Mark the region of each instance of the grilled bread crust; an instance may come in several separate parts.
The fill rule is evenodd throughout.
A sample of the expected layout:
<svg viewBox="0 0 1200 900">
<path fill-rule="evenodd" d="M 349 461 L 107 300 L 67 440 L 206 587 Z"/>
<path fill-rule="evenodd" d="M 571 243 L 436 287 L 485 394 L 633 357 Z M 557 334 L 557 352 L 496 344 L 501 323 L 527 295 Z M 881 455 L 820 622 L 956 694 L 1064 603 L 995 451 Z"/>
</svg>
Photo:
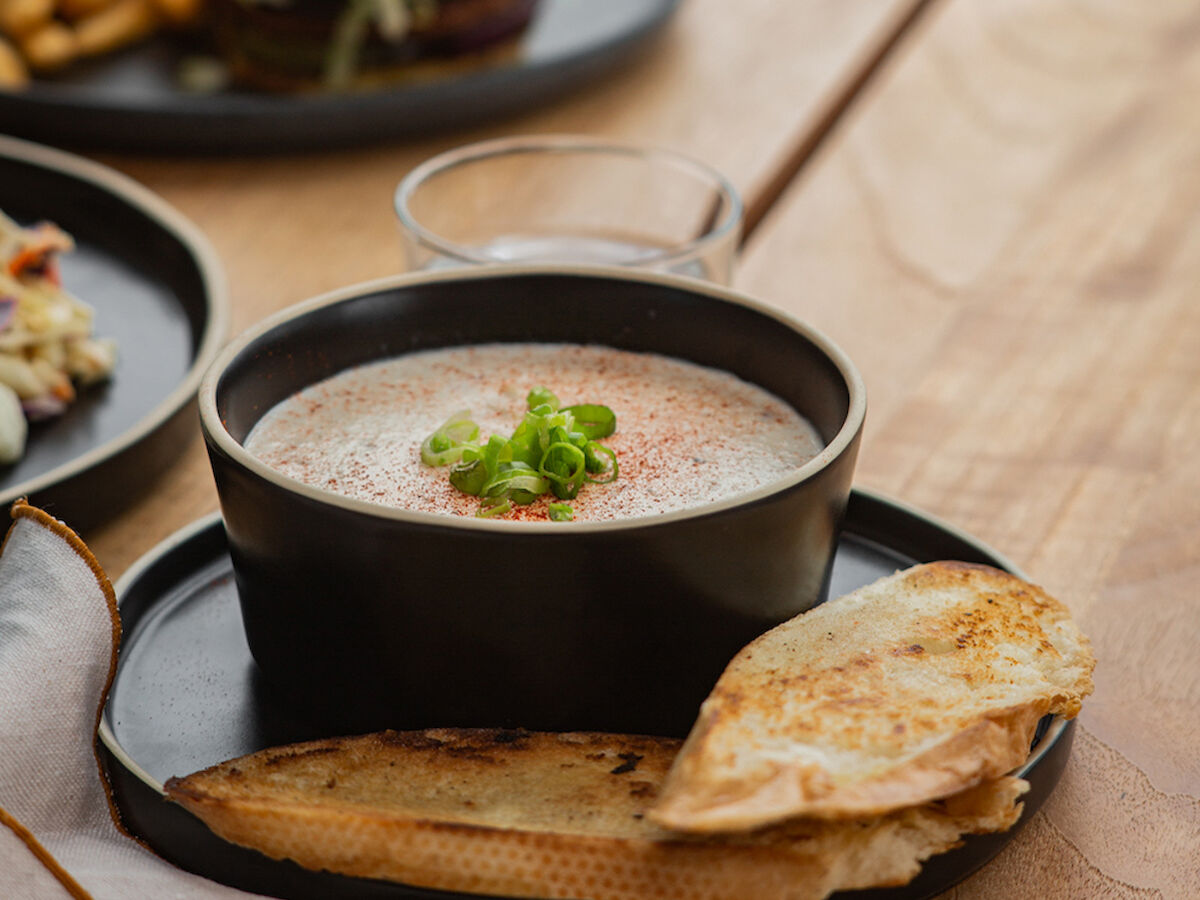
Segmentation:
<svg viewBox="0 0 1200 900">
<path fill-rule="evenodd" d="M 956 793 L 1012 770 L 1026 759 L 1038 721 L 1049 712 L 1073 718 L 1092 687 L 1093 656 L 1087 639 L 1072 622 L 1065 606 L 1037 587 L 991 567 L 941 561 L 910 568 L 824 604 L 768 632 L 744 648 L 720 676 L 668 777 L 659 803 L 649 814 L 659 825 L 702 833 L 753 828 L 795 816 L 838 818 L 878 815 Z"/>
<path fill-rule="evenodd" d="M 1025 781 L 1002 778 L 948 800 L 861 822 L 802 821 L 740 835 L 712 837 L 672 833 L 645 818 L 680 743 L 672 739 L 577 733 L 557 735 L 514 731 L 439 729 L 317 741 L 263 751 L 166 782 L 166 793 L 228 840 L 310 868 L 437 889 L 509 896 L 606 900 L 735 900 L 817 900 L 836 890 L 905 883 L 919 871 L 921 860 L 959 844 L 961 834 L 1008 829 L 1018 818 Z"/>
</svg>

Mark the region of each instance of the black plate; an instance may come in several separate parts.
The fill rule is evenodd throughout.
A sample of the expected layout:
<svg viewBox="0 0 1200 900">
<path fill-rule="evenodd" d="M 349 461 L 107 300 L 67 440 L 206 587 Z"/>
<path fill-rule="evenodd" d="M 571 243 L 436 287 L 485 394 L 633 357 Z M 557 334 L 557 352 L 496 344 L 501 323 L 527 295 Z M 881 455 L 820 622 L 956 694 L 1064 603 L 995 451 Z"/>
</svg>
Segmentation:
<svg viewBox="0 0 1200 900">
<path fill-rule="evenodd" d="M 367 92 L 337 95 L 278 95 L 231 90 L 202 95 L 181 90 L 173 77 L 183 48 L 165 37 L 76 69 L 59 78 L 39 80 L 21 92 L 0 92 L 0 130 L 48 142 L 132 152 L 276 152 L 352 145 L 380 139 L 420 135 L 481 122 L 545 103 L 624 63 L 667 21 L 680 0 L 544 0 L 510 60 L 454 75 Z"/>
<path fill-rule="evenodd" d="M 214 837 L 198 819 L 161 798 L 162 781 L 268 746 L 323 736 L 284 708 L 258 680 L 241 627 L 240 613 L 221 521 L 214 515 L 173 536 L 137 563 L 116 586 L 126 631 L 118 671 L 101 726 L 102 744 L 117 803 L 130 830 L 175 864 L 234 887 L 283 898 L 448 898 L 462 895 L 308 871 L 288 862 L 277 862 Z M 854 491 L 833 571 L 831 592 L 836 596 L 914 562 L 953 559 L 984 563 L 1015 571 L 1011 563 L 970 537 L 903 506 L 868 493 Z M 1074 723 L 1050 718 L 1041 725 L 1031 756 L 1019 773 L 1032 784 L 1018 828 L 1002 834 L 969 837 L 960 848 L 930 860 L 916 880 L 902 888 L 838 894 L 841 899 L 916 900 L 943 892 L 992 858 L 1043 803 L 1058 781 L 1070 750 Z"/>
<path fill-rule="evenodd" d="M 116 339 L 119 359 L 110 382 L 80 391 L 79 399 L 62 417 L 32 426 L 24 458 L 0 469 L 0 507 L 23 495 L 80 531 L 87 529 L 135 498 L 176 455 L 182 443 L 199 431 L 193 398 L 201 376 L 225 337 L 228 317 L 223 275 L 214 254 L 198 231 L 156 195 L 112 170 L 55 150 L 0 136 L 0 209 L 24 224 L 48 218 L 72 234 L 78 247 L 60 259 L 64 286 L 96 309 L 95 333 Z"/>
</svg>

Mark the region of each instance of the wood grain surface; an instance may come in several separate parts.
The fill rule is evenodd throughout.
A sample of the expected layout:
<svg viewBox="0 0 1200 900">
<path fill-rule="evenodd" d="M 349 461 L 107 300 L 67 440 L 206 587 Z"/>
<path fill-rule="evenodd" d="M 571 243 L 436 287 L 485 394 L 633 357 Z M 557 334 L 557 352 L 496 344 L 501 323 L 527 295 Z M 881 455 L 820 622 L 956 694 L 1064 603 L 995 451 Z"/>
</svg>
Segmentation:
<svg viewBox="0 0 1200 900">
<path fill-rule="evenodd" d="M 1117 0 L 796 0 L 685 0 L 677 18 L 644 57 L 614 76 L 548 108 L 486 129 L 355 151 L 272 158 L 208 160 L 104 158 L 161 194 L 208 233 L 231 277 L 236 331 L 308 295 L 399 270 L 400 249 L 390 203 L 394 185 L 415 163 L 449 146 L 508 133 L 575 132 L 639 140 L 681 150 L 722 168 L 745 194 L 754 226 L 735 285 L 817 324 L 848 351 L 864 372 L 871 400 L 857 481 L 936 514 L 988 541 L 1070 605 L 1093 640 L 1101 663 L 1068 770 L 1047 806 L 1000 857 L 947 896 L 973 898 L 1198 898 L 1200 889 L 1200 497 L 1200 227 L 1200 4 L 1176 0 L 1141 5 Z M 86 538 L 113 577 L 166 535 L 217 506 L 199 437 L 149 498 Z"/>
<path fill-rule="evenodd" d="M 1085 703 L 1081 732 L 1065 777 L 1043 813 L 993 864 L 950 894 L 959 900 L 989 897 L 1200 897 L 1200 604 L 1195 586 L 1200 564 L 1200 331 L 1200 178 L 1200 10 L 1195 3 L 1126 4 L 1077 0 L 959 0 L 939 4 L 926 14 L 770 215 L 744 255 L 739 286 L 816 323 L 857 359 L 871 397 L 858 481 L 929 510 L 991 542 L 1069 604 L 1094 642 L 1099 661 L 1095 696 Z"/>
</svg>

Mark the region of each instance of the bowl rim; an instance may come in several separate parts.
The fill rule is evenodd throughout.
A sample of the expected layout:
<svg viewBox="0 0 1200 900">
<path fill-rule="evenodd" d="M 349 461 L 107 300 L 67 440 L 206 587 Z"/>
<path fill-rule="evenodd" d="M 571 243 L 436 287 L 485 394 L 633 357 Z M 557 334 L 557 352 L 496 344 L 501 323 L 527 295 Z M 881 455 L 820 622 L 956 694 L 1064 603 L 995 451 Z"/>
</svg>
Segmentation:
<svg viewBox="0 0 1200 900">
<path fill-rule="evenodd" d="M 336 289 L 290 306 L 257 322 L 227 343 L 208 368 L 199 386 L 198 404 L 202 430 L 206 440 L 239 467 L 285 491 L 307 500 L 375 518 L 431 527 L 512 534 L 544 532 L 559 535 L 630 530 L 698 518 L 749 505 L 784 492 L 816 477 L 850 448 L 862 429 L 866 411 L 866 385 L 850 357 L 825 334 L 794 316 L 737 291 L 694 278 L 607 266 L 564 264 L 496 265 L 388 276 Z M 849 401 L 845 418 L 836 434 L 817 454 L 795 470 L 760 487 L 727 498 L 664 513 L 608 520 L 561 523 L 546 521 L 515 521 L 415 511 L 348 497 L 288 477 L 259 460 L 229 433 L 220 417 L 216 400 L 218 383 L 234 360 L 254 343 L 282 325 L 322 309 L 366 296 L 423 284 L 526 277 L 530 276 L 562 276 L 635 282 L 678 289 L 748 309 L 779 322 L 808 341 L 834 365 L 846 385 Z"/>
</svg>

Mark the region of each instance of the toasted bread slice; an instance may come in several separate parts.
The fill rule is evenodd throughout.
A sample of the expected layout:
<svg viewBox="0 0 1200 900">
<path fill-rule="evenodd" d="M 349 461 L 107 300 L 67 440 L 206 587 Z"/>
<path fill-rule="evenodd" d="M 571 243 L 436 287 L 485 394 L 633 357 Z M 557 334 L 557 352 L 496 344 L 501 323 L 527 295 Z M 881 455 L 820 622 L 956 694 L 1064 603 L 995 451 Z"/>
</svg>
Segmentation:
<svg viewBox="0 0 1200 900">
<path fill-rule="evenodd" d="M 637 900 L 821 898 L 838 889 L 905 883 L 918 872 L 921 860 L 957 845 L 962 834 L 1007 829 L 1020 815 L 1016 799 L 1028 786 L 1017 778 L 1000 779 L 946 802 L 900 812 L 868 822 L 798 822 L 750 834 L 717 838 L 673 834 L 644 817 L 680 744 L 677 740 L 595 734 L 540 734 L 507 731 L 435 730 L 318 741 L 258 752 L 166 783 L 167 796 L 202 818 L 219 836 L 277 858 L 290 858 L 305 867 L 438 889 L 519 897 Z"/>
<path fill-rule="evenodd" d="M 762 635 L 737 654 L 712 691 L 665 784 L 661 801 L 649 815 L 660 824 L 683 831 L 708 832 L 752 828 L 796 816 L 839 818 L 874 815 L 944 797 L 1006 773 L 1026 760 L 1038 720 L 1049 712 L 1073 718 L 1092 686 L 1093 659 L 1089 643 L 1070 619 L 1067 609 L 1039 588 L 991 567 L 942 562 L 912 567 L 822 605 Z"/>
</svg>

